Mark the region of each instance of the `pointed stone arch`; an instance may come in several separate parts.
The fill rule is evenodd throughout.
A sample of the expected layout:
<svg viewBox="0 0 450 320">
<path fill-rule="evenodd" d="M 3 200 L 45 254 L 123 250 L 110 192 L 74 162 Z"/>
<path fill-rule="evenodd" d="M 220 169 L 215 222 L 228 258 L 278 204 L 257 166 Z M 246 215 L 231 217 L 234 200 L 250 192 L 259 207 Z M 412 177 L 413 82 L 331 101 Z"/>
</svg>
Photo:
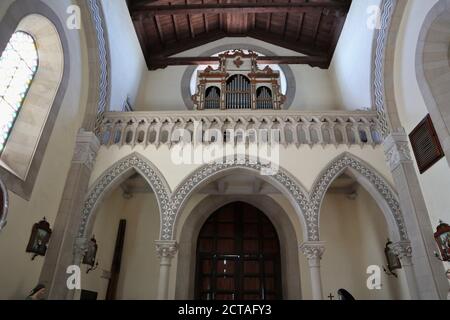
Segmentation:
<svg viewBox="0 0 450 320">
<path fill-rule="evenodd" d="M 191 195 L 202 186 L 218 178 L 231 172 L 249 172 L 253 174 L 259 174 L 264 167 L 261 163 L 254 161 L 250 161 L 248 158 L 241 162 L 236 161 L 228 162 L 215 162 L 201 167 L 188 176 L 176 189 L 173 193 L 171 204 L 169 212 L 164 215 L 166 225 L 162 232 L 162 239 L 165 240 L 173 239 L 175 233 L 176 223 L 177 219 Z M 303 228 L 304 237 L 307 238 L 308 230 L 315 230 L 311 227 L 317 223 L 312 216 L 307 216 L 308 200 L 308 196 L 301 184 L 284 169 L 279 168 L 276 174 L 271 176 L 260 175 L 260 177 L 280 190 L 287 198 L 296 211 L 298 217 Z"/>
<path fill-rule="evenodd" d="M 408 236 L 407 231 L 396 193 L 387 181 L 373 168 L 362 160 L 351 154 L 347 153 L 343 153 L 331 162 L 322 172 L 318 177 L 311 192 L 310 205 L 310 215 L 314 216 L 316 221 L 320 221 L 320 210 L 326 193 L 333 181 L 345 171 L 349 171 L 374 199 L 383 212 L 386 219 L 391 237 L 395 241 L 408 241 Z M 308 240 L 315 241 L 319 240 L 319 225 L 314 232 L 310 232 L 315 237 Z"/>
<path fill-rule="evenodd" d="M 82 217 L 78 232 L 78 238 L 86 238 L 89 230 L 93 225 L 95 214 L 99 205 L 108 193 L 113 190 L 121 183 L 127 179 L 134 172 L 139 173 L 147 182 L 154 191 L 159 207 L 161 230 L 163 229 L 163 214 L 170 206 L 170 189 L 168 184 L 160 171 L 147 159 L 138 153 L 132 153 L 114 164 L 109 168 L 94 182 L 87 195 L 81 213 Z"/>
</svg>

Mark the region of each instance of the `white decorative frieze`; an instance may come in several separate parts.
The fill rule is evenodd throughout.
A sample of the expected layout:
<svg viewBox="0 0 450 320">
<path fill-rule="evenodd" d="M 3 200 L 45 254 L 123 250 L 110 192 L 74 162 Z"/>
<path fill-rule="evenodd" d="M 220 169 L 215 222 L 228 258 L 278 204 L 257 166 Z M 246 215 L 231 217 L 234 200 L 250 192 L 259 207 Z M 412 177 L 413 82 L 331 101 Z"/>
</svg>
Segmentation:
<svg viewBox="0 0 450 320">
<path fill-rule="evenodd" d="M 100 146 L 99 140 L 93 132 L 88 132 L 81 129 L 77 136 L 75 149 L 74 156 L 72 162 L 76 164 L 82 164 L 86 166 L 90 170 L 92 170 L 95 160 L 98 151 Z"/>
<path fill-rule="evenodd" d="M 153 145 L 157 147 L 164 145 L 171 147 L 180 142 L 193 142 L 208 143 L 212 142 L 210 132 L 218 132 L 216 141 L 222 141 L 223 137 L 227 131 L 237 132 L 241 131 L 245 136 L 246 142 L 251 141 L 253 133 L 258 141 L 262 140 L 260 133 L 265 130 L 279 130 L 279 141 L 281 145 L 294 145 L 298 147 L 302 145 L 358 145 L 362 146 L 367 145 L 374 146 L 381 143 L 381 138 L 376 111 L 335 111 L 321 112 L 270 110 L 246 110 L 220 111 L 210 110 L 200 111 L 169 112 L 110 112 L 105 114 L 99 133 L 102 146 L 145 146 Z"/>
</svg>

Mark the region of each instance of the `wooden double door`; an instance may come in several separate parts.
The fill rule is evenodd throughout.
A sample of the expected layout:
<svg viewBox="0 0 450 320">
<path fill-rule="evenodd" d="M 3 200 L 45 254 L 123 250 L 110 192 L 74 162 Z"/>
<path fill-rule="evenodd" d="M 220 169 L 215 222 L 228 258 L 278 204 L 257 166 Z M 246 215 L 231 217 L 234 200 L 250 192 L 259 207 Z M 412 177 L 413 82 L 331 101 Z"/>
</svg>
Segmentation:
<svg viewBox="0 0 450 320">
<path fill-rule="evenodd" d="M 241 202 L 235 202 L 222 207 L 210 216 L 201 229 L 197 244 L 195 297 L 200 300 L 269 300 L 282 299 L 280 256 L 279 240 L 275 228 L 267 217 L 258 209 L 248 204 Z"/>
</svg>

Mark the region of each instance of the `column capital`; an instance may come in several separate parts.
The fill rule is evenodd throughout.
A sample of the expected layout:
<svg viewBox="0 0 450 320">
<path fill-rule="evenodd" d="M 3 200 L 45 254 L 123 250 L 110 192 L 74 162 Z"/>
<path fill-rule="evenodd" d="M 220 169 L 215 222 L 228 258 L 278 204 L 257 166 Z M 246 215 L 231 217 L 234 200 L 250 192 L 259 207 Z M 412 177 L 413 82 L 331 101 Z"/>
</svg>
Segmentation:
<svg viewBox="0 0 450 320">
<path fill-rule="evenodd" d="M 299 248 L 304 255 L 305 255 L 308 260 L 320 260 L 325 250 L 325 242 L 321 241 L 309 241 L 302 243 L 299 247 Z"/>
<path fill-rule="evenodd" d="M 176 254 L 178 250 L 178 243 L 174 240 L 156 240 L 155 242 L 157 255 L 159 259 L 165 258 L 172 259 Z"/>
<path fill-rule="evenodd" d="M 411 258 L 412 256 L 412 247 L 411 242 L 407 241 L 400 241 L 391 244 L 391 247 L 394 253 L 401 259 L 407 258 Z"/>
<path fill-rule="evenodd" d="M 77 135 L 76 140 L 75 150 L 72 162 L 76 164 L 81 164 L 86 166 L 90 170 L 92 170 L 95 160 L 98 151 L 100 147 L 100 143 L 97 137 L 93 132 L 86 131 L 81 128 Z"/>
<path fill-rule="evenodd" d="M 74 248 L 74 254 L 78 257 L 83 257 L 87 251 L 89 247 L 89 241 L 88 239 L 83 237 L 81 237 L 75 239 Z"/>
<path fill-rule="evenodd" d="M 392 172 L 401 164 L 404 163 L 412 163 L 413 159 L 411 153 L 409 145 L 409 141 L 408 137 L 404 128 L 399 128 L 395 131 L 392 131 L 390 135 L 387 137 L 383 143 L 386 159 Z"/>
</svg>

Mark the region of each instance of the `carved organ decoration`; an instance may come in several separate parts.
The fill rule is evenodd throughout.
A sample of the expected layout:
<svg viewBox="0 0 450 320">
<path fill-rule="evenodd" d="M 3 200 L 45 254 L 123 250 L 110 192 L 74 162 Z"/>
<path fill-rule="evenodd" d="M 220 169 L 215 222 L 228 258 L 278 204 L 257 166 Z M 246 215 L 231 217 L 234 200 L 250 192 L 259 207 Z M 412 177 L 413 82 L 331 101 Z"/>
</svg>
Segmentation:
<svg viewBox="0 0 450 320">
<path fill-rule="evenodd" d="M 192 96 L 196 110 L 213 109 L 282 109 L 285 97 L 280 91 L 280 72 L 272 70 L 268 65 L 263 69 L 259 69 L 257 63 L 257 54 L 251 51 L 247 53 L 241 50 L 232 50 L 219 55 L 219 66 L 216 70 L 209 66 L 204 70 L 198 72 L 197 83 L 197 93 Z"/>
</svg>

